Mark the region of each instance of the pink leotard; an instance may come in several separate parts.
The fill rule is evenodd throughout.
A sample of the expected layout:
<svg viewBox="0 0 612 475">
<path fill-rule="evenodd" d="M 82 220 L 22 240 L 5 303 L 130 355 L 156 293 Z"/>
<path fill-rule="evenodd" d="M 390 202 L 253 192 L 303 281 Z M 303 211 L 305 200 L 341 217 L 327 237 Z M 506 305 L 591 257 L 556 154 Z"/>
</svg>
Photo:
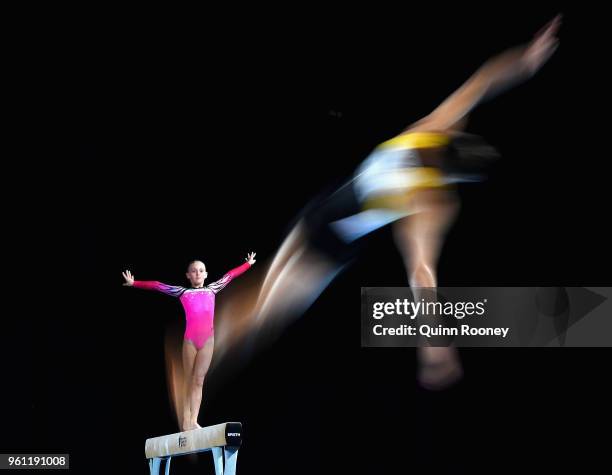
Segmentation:
<svg viewBox="0 0 612 475">
<path fill-rule="evenodd" d="M 198 350 L 203 347 L 206 342 L 214 333 L 214 317 L 215 295 L 228 285 L 232 280 L 240 275 L 250 268 L 250 264 L 247 262 L 242 265 L 229 271 L 219 280 L 200 288 L 187 288 L 180 286 L 173 286 L 154 281 L 134 281 L 133 287 L 150 290 L 155 290 L 171 296 L 179 298 L 184 308 L 186 320 L 186 329 L 184 335 L 184 340 L 190 340 Z"/>
</svg>

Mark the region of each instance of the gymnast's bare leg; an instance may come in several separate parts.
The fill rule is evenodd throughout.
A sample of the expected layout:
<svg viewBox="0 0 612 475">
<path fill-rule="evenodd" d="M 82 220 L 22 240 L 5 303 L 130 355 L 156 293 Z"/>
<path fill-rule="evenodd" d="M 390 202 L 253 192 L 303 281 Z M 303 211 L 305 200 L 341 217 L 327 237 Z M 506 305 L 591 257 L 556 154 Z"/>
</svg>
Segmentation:
<svg viewBox="0 0 612 475">
<path fill-rule="evenodd" d="M 214 337 L 210 337 L 201 349 L 197 350 L 193 343 L 188 340 L 184 340 L 183 347 L 183 362 L 185 391 L 184 392 L 185 398 L 183 406 L 183 411 L 182 430 L 192 430 L 200 427 L 197 421 L 201 404 L 204 381 L 212 360 L 214 345 Z"/>
<path fill-rule="evenodd" d="M 432 288 L 437 286 L 436 267 L 445 236 L 458 214 L 459 202 L 452 192 L 442 189 L 428 189 L 419 191 L 413 198 L 415 208 L 418 212 L 394 223 L 393 230 L 397 247 L 403 257 L 411 288 L 426 287 Z M 417 349 L 419 367 L 417 376 L 420 384 L 427 389 L 443 389 L 462 377 L 462 369 L 455 347 L 430 347 L 425 344 Z"/>
<path fill-rule="evenodd" d="M 340 271 L 341 267 L 315 250 L 307 244 L 302 224 L 298 223 L 285 240 L 275 257 L 264 279 L 254 312 L 256 329 L 261 329 L 265 328 L 266 334 L 261 336 L 276 336 L 279 329 L 287 325 L 289 319 L 298 317 L 307 310 Z"/>
</svg>

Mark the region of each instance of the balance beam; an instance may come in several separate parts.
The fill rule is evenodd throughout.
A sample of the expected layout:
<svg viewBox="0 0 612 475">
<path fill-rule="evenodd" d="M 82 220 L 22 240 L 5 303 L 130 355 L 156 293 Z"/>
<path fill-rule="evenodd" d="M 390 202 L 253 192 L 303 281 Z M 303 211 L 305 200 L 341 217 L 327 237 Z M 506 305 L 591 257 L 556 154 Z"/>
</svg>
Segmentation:
<svg viewBox="0 0 612 475">
<path fill-rule="evenodd" d="M 147 439 L 145 445 L 145 455 L 149 462 L 150 475 L 158 475 L 162 460 L 166 460 L 165 475 L 169 474 L 171 458 L 188 454 L 212 450 L 216 475 L 235 475 L 237 454 L 242 441 L 242 424 L 238 422 L 228 422 L 207 427 Z"/>
</svg>

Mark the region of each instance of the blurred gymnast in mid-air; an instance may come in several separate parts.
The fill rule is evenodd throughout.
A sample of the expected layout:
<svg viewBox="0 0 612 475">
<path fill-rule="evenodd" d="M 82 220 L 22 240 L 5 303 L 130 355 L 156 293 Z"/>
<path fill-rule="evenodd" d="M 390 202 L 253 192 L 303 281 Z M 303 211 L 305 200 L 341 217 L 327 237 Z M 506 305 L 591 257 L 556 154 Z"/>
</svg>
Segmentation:
<svg viewBox="0 0 612 475">
<path fill-rule="evenodd" d="M 445 236 L 457 215 L 459 205 L 452 184 L 473 179 L 496 154 L 495 150 L 478 137 L 463 132 L 468 116 L 478 104 L 533 76 L 553 54 L 558 44 L 556 33 L 560 25 L 559 15 L 527 44 L 510 49 L 488 60 L 458 89 L 428 115 L 409 126 L 398 135 L 378 146 L 357 169 L 348 182 L 331 194 L 310 204 L 283 242 L 270 265 L 243 333 L 250 334 L 259 330 L 282 327 L 290 318 L 302 314 L 318 297 L 326 287 L 355 257 L 365 235 L 392 223 L 395 243 L 403 258 L 410 286 L 416 288 L 437 286 L 436 267 Z M 423 347 L 417 349 L 419 363 L 418 380 L 424 388 L 441 390 L 461 378 L 462 370 L 455 347 Z"/>
</svg>

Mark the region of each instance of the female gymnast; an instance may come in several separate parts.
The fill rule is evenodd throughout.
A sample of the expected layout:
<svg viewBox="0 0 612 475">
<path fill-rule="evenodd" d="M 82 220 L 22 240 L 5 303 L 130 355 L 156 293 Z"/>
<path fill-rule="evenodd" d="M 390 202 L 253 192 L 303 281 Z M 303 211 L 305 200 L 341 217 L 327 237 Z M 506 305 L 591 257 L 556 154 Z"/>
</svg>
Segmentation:
<svg viewBox="0 0 612 475">
<path fill-rule="evenodd" d="M 211 362 L 214 348 L 214 321 L 215 299 L 216 294 L 226 287 L 233 279 L 241 275 L 255 263 L 255 253 L 249 253 L 244 264 L 226 273 L 220 280 L 204 286 L 204 282 L 207 276 L 206 268 L 203 262 L 196 260 L 189 264 L 186 275 L 191 284 L 190 288 L 179 286 L 173 286 L 154 281 L 136 281 L 129 270 L 122 272 L 125 281 L 124 286 L 131 286 L 142 289 L 155 290 L 174 297 L 178 297 L 184 308 L 186 319 L 186 327 L 184 335 L 182 354 L 185 387 L 181 430 L 189 430 L 201 427 L 197 422 L 202 397 L 203 383 Z"/>
<path fill-rule="evenodd" d="M 506 51 L 490 59 L 457 90 L 428 115 L 407 128 L 397 136 L 383 143 L 375 149 L 346 184 L 330 195 L 311 204 L 281 245 L 265 277 L 251 321 L 253 327 L 271 329 L 285 325 L 287 317 L 299 315 L 307 309 L 334 278 L 354 257 L 364 236 L 392 222 L 395 241 L 404 261 L 410 285 L 415 288 L 437 287 L 436 266 L 445 236 L 458 213 L 458 202 L 451 183 L 470 180 L 472 172 L 495 155 L 494 150 L 478 137 L 462 133 L 468 114 L 480 103 L 533 76 L 554 52 L 558 44 L 556 33 L 561 22 L 558 16 L 540 31 L 530 43 Z M 443 388 L 460 378 L 462 371 L 456 351 L 453 347 L 423 347 L 418 349 L 419 369 L 418 378 L 422 386 L 431 389 Z"/>
</svg>

